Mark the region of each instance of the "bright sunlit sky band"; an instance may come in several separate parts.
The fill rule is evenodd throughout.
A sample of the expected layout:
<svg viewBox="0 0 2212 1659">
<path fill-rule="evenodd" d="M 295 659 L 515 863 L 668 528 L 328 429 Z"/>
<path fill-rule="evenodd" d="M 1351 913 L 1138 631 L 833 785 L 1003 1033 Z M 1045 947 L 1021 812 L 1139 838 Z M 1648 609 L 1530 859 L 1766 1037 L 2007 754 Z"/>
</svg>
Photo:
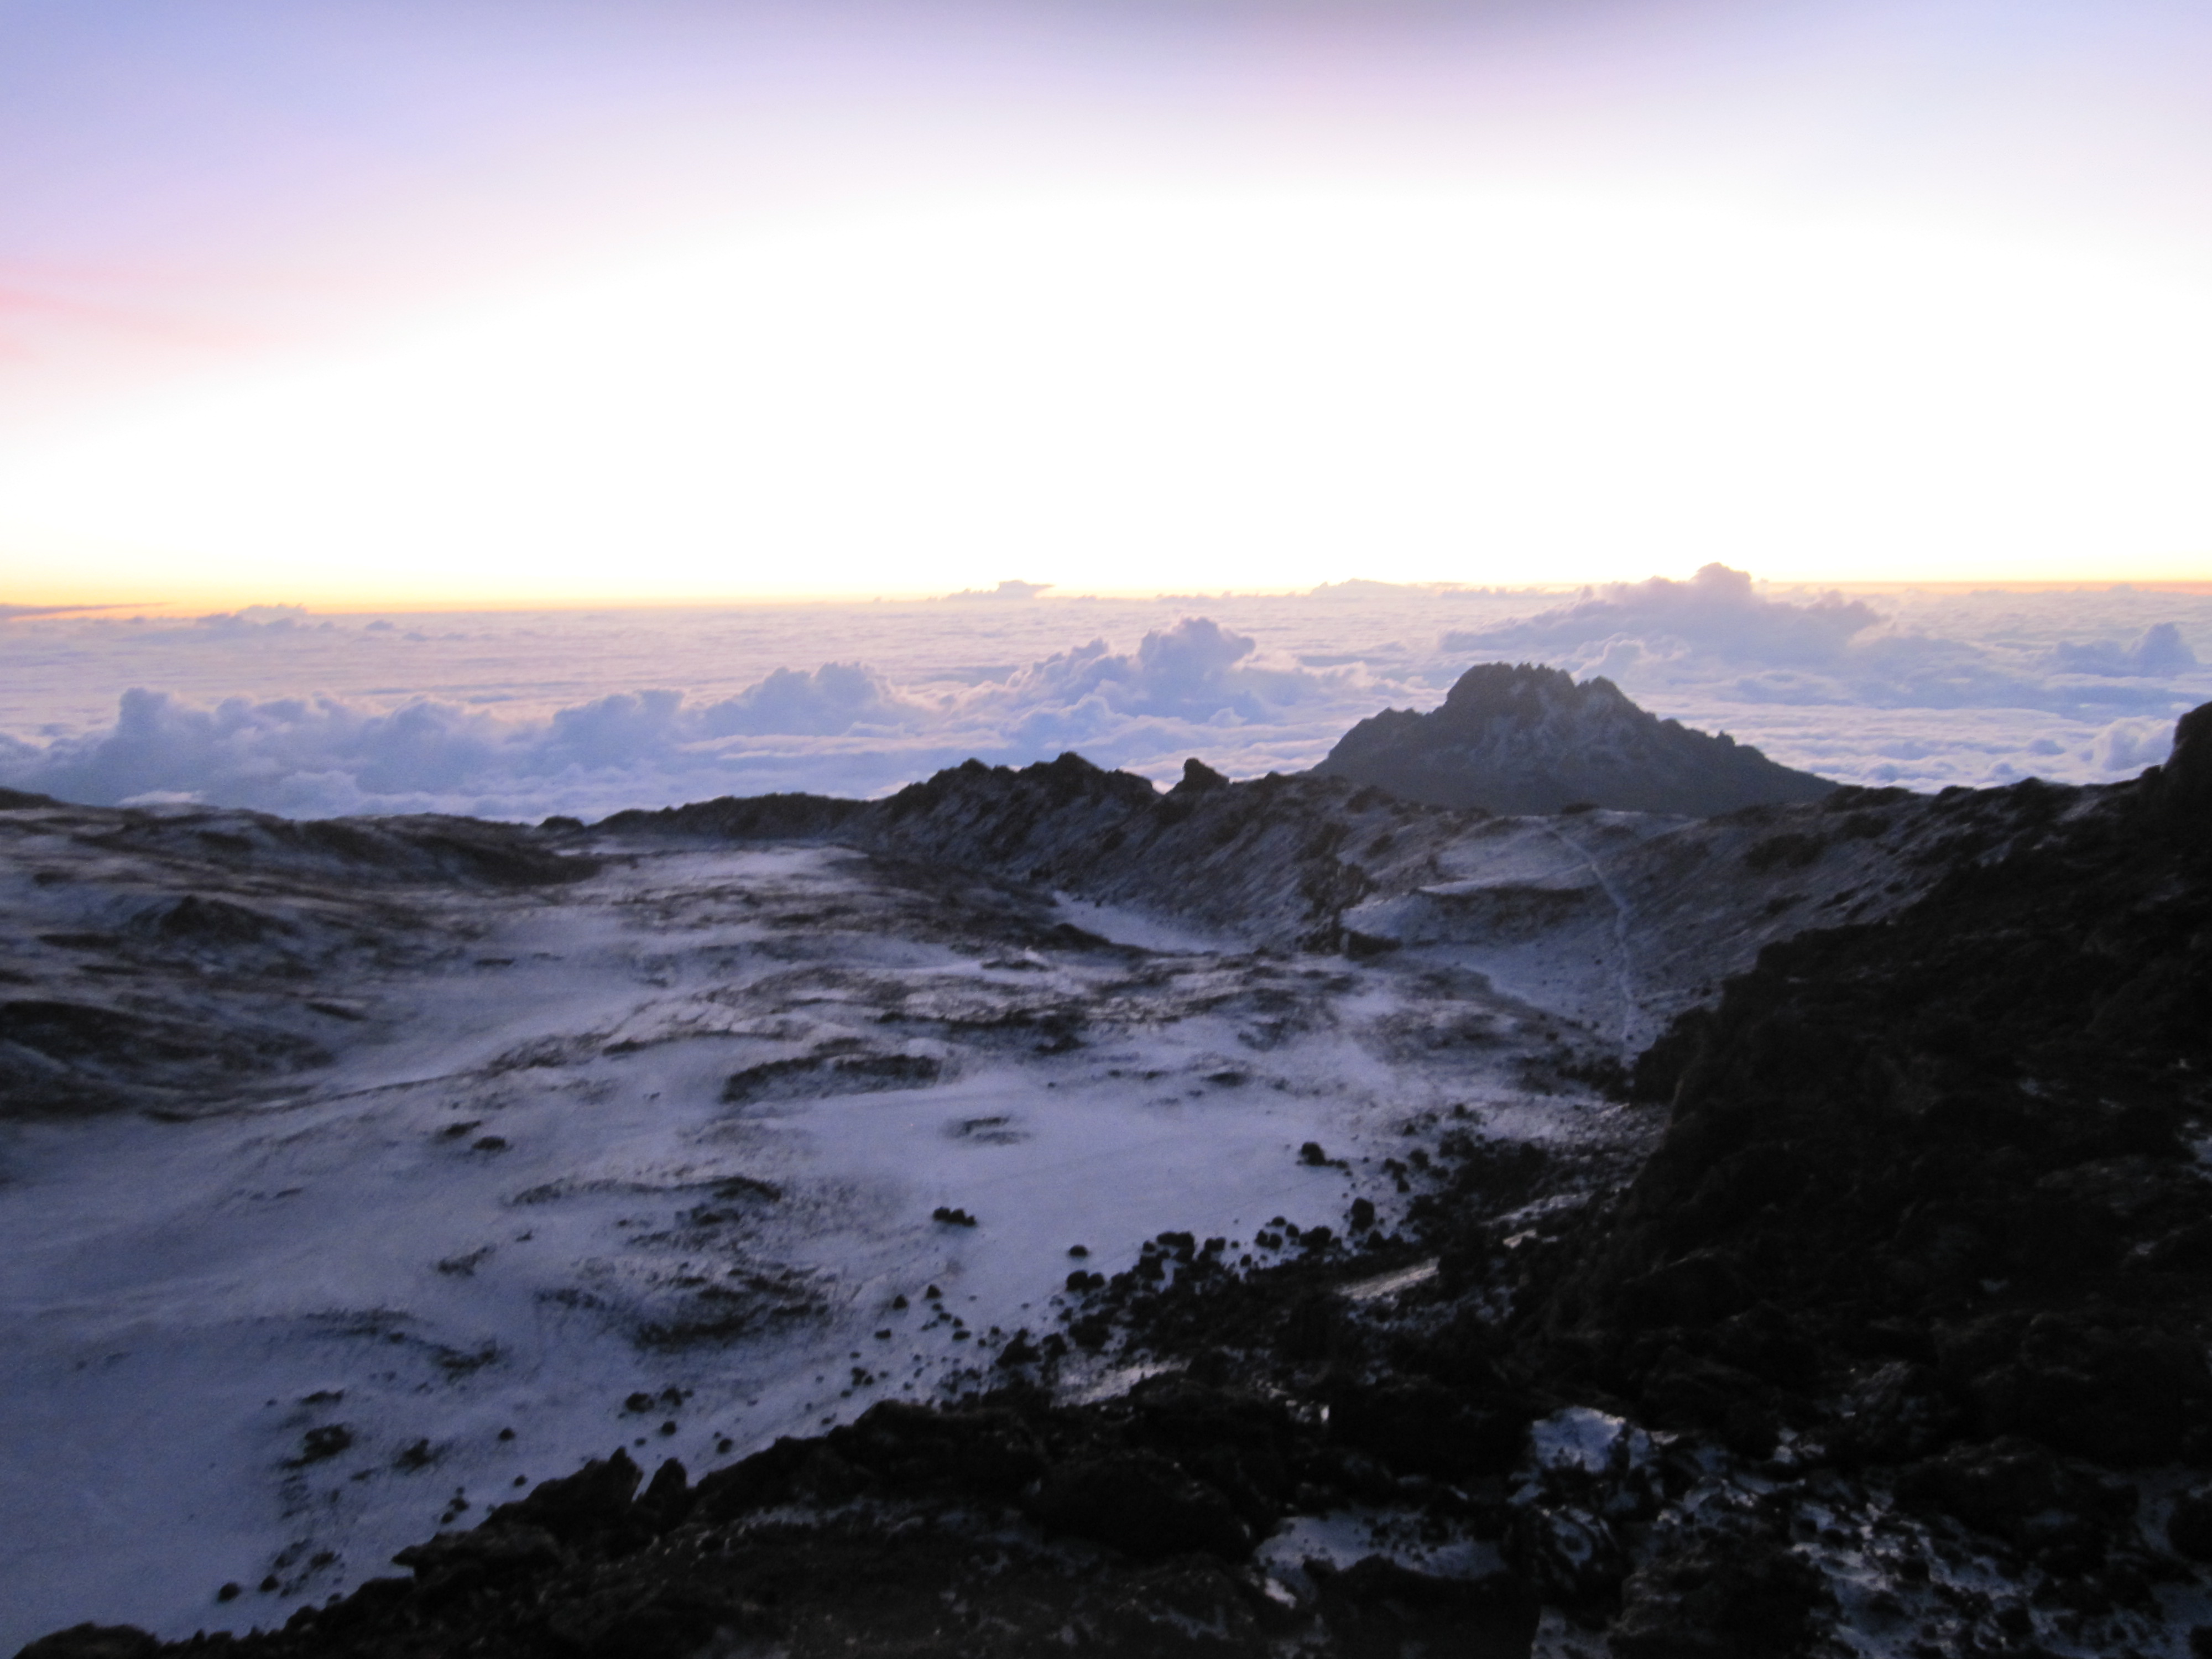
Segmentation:
<svg viewBox="0 0 2212 1659">
<path fill-rule="evenodd" d="M 0 4 L 0 593 L 8 601 L 531 602 L 945 592 L 1022 573 L 1079 590 L 1288 589 L 1348 576 L 1519 583 L 1638 576 L 1724 558 L 1786 580 L 2174 579 L 2212 574 L 2212 27 L 2180 4 L 636 4 L 44 1 Z"/>
</svg>

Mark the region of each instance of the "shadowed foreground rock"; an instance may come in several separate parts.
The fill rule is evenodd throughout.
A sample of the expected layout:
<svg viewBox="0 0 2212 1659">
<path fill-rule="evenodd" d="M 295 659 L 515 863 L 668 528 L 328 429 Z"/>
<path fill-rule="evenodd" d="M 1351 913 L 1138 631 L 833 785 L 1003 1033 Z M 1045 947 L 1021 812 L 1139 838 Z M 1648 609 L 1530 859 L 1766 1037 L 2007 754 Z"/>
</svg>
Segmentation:
<svg viewBox="0 0 2212 1659">
<path fill-rule="evenodd" d="M 1395 1651 L 1411 1633 L 1449 1632 L 1462 1652 L 1525 1653 L 1537 1607 L 1511 1579 L 1473 1584 L 1421 1577 L 1379 1560 L 1330 1576 L 1315 1608 L 1288 1607 L 1250 1561 L 1254 1539 L 1279 1521 L 1299 1476 L 1327 1478 L 1332 1452 L 1319 1426 L 1258 1395 L 1165 1378 L 1107 1407 L 1059 1411 L 1020 1389 L 968 1408 L 940 1412 L 889 1402 L 816 1441 L 786 1441 L 690 1486 L 679 1464 L 666 1462 L 641 1493 L 641 1470 L 620 1450 L 492 1513 L 482 1524 L 400 1552 L 411 1577 L 375 1579 L 327 1609 L 303 1609 L 279 1632 L 159 1645 L 130 1630 L 63 1632 L 33 1646 L 34 1659 L 132 1659 L 155 1651 L 386 1656 L 572 1654 L 663 1659 L 698 1652 L 1022 1656 L 1044 1651 L 1262 1656 L 1297 1636 L 1334 1645 L 1333 1632 L 1358 1632 L 1352 1651 Z"/>
</svg>

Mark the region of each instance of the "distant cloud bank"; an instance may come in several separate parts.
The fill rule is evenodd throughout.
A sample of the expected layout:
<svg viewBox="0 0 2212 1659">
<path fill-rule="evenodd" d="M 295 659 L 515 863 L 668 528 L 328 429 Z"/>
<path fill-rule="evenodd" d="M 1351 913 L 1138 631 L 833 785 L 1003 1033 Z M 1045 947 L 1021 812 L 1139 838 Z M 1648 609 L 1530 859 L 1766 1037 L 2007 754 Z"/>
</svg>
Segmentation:
<svg viewBox="0 0 2212 1659">
<path fill-rule="evenodd" d="M 1831 593 L 1802 604 L 1760 598 L 1748 574 L 1713 562 L 1684 582 L 1657 576 L 1642 583 L 1607 585 L 1577 602 L 1489 631 L 1446 634 L 1444 648 L 1472 653 L 1579 652 L 1633 643 L 1644 650 L 1701 653 L 1724 661 L 1798 665 L 1833 662 L 1852 638 L 1878 626 L 1884 617 L 1869 605 Z"/>
<path fill-rule="evenodd" d="M 1565 602 L 1350 582 L 1304 599 L 1204 601 L 1208 611 L 1074 644 L 976 667 L 977 652 L 1160 615 L 1135 604 L 1103 613 L 1069 601 L 912 608 L 894 620 L 860 605 L 807 613 L 800 637 L 836 653 L 811 668 L 785 665 L 719 695 L 636 684 L 640 661 L 696 684 L 716 657 L 730 612 L 616 624 L 546 616 L 362 621 L 266 606 L 185 624 L 26 619 L 3 636 L 49 699 L 131 680 L 109 722 L 22 722 L 0 738 L 0 784 L 97 804 L 209 801 L 298 816 L 437 811 L 526 819 L 775 790 L 874 795 L 969 757 L 1019 764 L 1069 750 L 1166 780 L 1193 754 L 1236 775 L 1312 765 L 1350 725 L 1386 706 L 1426 708 L 1474 661 L 1528 659 L 1613 679 L 1647 708 L 1759 744 L 1777 760 L 1848 781 L 1935 787 L 2040 775 L 2080 781 L 2124 776 L 2164 757 L 2175 714 L 2212 694 L 2191 637 L 2212 645 L 2212 602 L 2118 594 L 2053 604 L 2005 594 L 1940 602 L 1763 593 L 1745 573 L 1711 564 L 1692 577 L 1591 588 Z M 563 655 L 576 659 L 566 684 L 629 685 L 557 702 L 471 685 Z M 256 689 L 233 695 L 192 694 L 218 672 Z M 301 696 L 294 687 L 337 679 L 343 689 Z"/>
<path fill-rule="evenodd" d="M 531 720 L 422 697 L 385 708 L 338 697 L 226 698 L 208 706 L 145 687 L 125 691 L 112 728 L 40 744 L 0 735 L 0 783 L 100 805 L 207 800 L 295 815 L 448 811 L 525 817 L 780 789 L 872 794 L 972 756 L 1017 763 L 1077 748 L 1109 766 L 1226 750 L 1267 758 L 1268 740 L 1326 744 L 1373 700 L 1372 680 L 1355 669 L 1255 663 L 1255 641 L 1204 617 L 1187 617 L 1146 634 L 1134 652 L 1116 652 L 1098 638 L 975 686 L 914 695 L 864 664 L 830 662 L 811 671 L 780 668 L 735 696 L 701 702 L 672 689 L 612 693 Z M 289 629 L 296 621 L 282 616 L 257 625 Z"/>
<path fill-rule="evenodd" d="M 2175 680 L 2199 665 L 2175 623 L 2155 623 L 2131 641 L 2060 641 L 2041 653 L 2004 649 L 2004 641 L 1945 637 L 1908 626 L 1872 604 L 1830 592 L 1797 602 L 1761 597 L 1746 573 L 1711 563 L 1685 582 L 1662 578 L 1606 586 L 1574 603 L 1489 630 L 1446 633 L 1444 649 L 1473 657 L 1528 654 L 1583 674 L 1601 673 L 1643 690 L 1695 687 L 1747 702 L 1932 709 L 2007 708 L 2084 717 L 2100 708 L 2118 712 L 2172 704 Z"/>
</svg>

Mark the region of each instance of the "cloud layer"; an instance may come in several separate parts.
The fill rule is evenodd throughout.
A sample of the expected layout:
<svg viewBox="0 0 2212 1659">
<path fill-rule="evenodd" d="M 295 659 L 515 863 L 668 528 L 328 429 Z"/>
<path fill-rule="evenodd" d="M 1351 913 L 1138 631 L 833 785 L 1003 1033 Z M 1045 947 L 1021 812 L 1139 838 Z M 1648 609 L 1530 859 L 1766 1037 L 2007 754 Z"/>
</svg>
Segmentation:
<svg viewBox="0 0 2212 1659">
<path fill-rule="evenodd" d="M 1722 661 L 1795 665 L 1832 663 L 1854 637 L 1880 625 L 1882 615 L 1868 603 L 1830 592 L 1803 604 L 1761 597 L 1748 574 L 1710 562 L 1685 582 L 1656 576 L 1641 583 L 1608 585 L 1575 602 L 1491 630 L 1445 635 L 1444 647 L 1474 653 L 1553 653 L 1582 649 L 1594 641 L 1630 641 L 1675 653 L 1695 651 Z"/>
<path fill-rule="evenodd" d="M 1470 656 L 1527 654 L 1650 686 L 1678 682 L 1732 690 L 1745 701 L 1929 708 L 2010 707 L 2067 714 L 2169 706 L 2175 681 L 2199 665 L 2175 622 L 2155 623 L 2131 641 L 2061 641 L 2042 652 L 2006 651 L 2001 643 L 1934 635 L 1863 601 L 1829 592 L 1801 602 L 1763 597 L 1746 573 L 1711 563 L 1686 582 L 1662 578 L 1599 588 L 1591 597 L 1493 629 L 1445 634 L 1445 649 Z"/>
<path fill-rule="evenodd" d="M 329 618 L 273 606 L 180 623 L 24 618 L 2 624 L 15 689 L 0 702 L 0 784 L 94 803 L 209 801 L 298 815 L 441 811 L 526 819 L 781 789 L 873 795 L 967 757 L 1021 764 L 1069 749 L 1166 781 L 1193 754 L 1236 775 L 1312 765 L 1350 725 L 1384 706 L 1429 708 L 1473 661 L 1526 659 L 1613 678 L 1647 708 L 1759 744 L 1777 759 L 1844 780 L 1929 788 L 2039 775 L 2082 782 L 2127 775 L 2164 756 L 2175 714 L 2212 694 L 2197 647 L 2212 647 L 2212 599 L 2136 593 L 1855 598 L 1764 591 L 1743 573 L 1711 565 L 1685 581 L 1657 578 L 1560 597 L 1348 584 L 1306 598 L 1190 601 L 1209 614 L 1177 616 L 1158 605 L 1041 600 L 1013 605 L 788 608 L 781 611 Z"/>
<path fill-rule="evenodd" d="M 1100 638 L 972 686 L 908 693 L 865 664 L 830 662 L 810 672 L 781 667 L 732 696 L 703 702 L 672 689 L 612 693 L 527 718 L 427 697 L 381 708 L 337 696 L 222 699 L 209 705 L 144 687 L 125 691 L 112 727 L 37 744 L 0 735 L 0 782 L 82 801 L 106 804 L 212 801 L 295 815 L 447 810 L 522 818 L 556 811 L 589 814 L 726 793 L 787 789 L 871 794 L 971 756 L 1016 763 L 1076 748 L 1104 763 L 1168 768 L 1185 754 L 1232 750 L 1263 760 L 1283 741 L 1323 744 L 1373 701 L 1369 678 L 1354 669 L 1254 662 L 1255 641 L 1205 617 L 1188 617 L 1146 633 L 1134 652 L 1115 652 Z M 290 629 L 289 617 L 246 625 Z"/>
</svg>

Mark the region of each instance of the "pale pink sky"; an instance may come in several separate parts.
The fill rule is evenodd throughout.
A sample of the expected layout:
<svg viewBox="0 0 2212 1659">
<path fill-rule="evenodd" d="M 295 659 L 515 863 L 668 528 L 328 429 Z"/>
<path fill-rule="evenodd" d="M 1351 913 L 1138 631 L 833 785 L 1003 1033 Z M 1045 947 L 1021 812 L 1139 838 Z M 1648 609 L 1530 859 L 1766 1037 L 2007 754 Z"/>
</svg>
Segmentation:
<svg viewBox="0 0 2212 1659">
<path fill-rule="evenodd" d="M 10 598 L 49 593 L 57 557 L 94 574 L 161 568 L 159 503 L 125 522 L 44 495 L 9 517 L 9 468 L 200 396 L 200 388 L 299 367 L 760 234 L 960 199 L 1072 200 L 1106 193 L 1486 191 L 1696 207 L 1738 227 L 1712 257 L 1732 262 L 1769 227 L 1844 223 L 1883 236 L 1887 270 L 1929 234 L 2029 251 L 2027 259 L 2099 263 L 2096 307 L 2152 313 L 2116 295 L 2140 275 L 2179 308 L 2212 278 L 2212 32 L 2201 7 L 2126 0 L 2100 3 L 1353 3 L 1159 0 L 1155 3 L 712 3 L 483 0 L 34 0 L 0 6 L 0 518 L 52 531 L 0 540 Z M 2182 508 L 2117 535 L 2115 568 L 2172 574 L 2212 543 Z M 175 557 L 208 559 L 233 522 L 204 501 L 176 510 Z M 1511 525 L 1448 526 L 1432 547 L 1512 541 Z M 276 532 L 238 520 L 238 544 L 272 544 Z M 267 561 L 231 585 L 262 595 Z"/>
</svg>

